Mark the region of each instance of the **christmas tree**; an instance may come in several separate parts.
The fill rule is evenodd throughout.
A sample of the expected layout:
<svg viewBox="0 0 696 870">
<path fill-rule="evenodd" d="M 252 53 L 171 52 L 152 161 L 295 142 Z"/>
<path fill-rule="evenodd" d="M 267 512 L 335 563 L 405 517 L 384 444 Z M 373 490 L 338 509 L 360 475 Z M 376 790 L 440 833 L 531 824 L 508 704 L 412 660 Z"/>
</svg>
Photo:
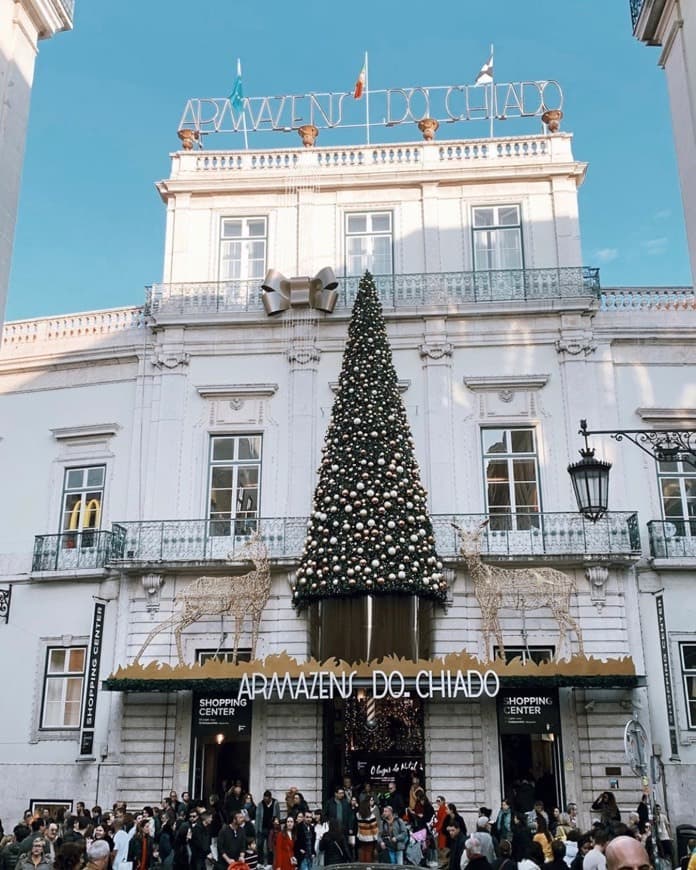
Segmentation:
<svg viewBox="0 0 696 870">
<path fill-rule="evenodd" d="M 427 495 L 421 483 L 406 413 L 401 398 L 382 311 L 372 276 L 367 272 L 361 281 L 350 322 L 337 393 L 325 441 L 307 537 L 293 587 L 293 603 L 298 610 L 316 599 L 362 594 L 403 593 L 444 601 L 447 592 L 441 564 L 436 552 L 432 526 L 427 510 Z"/>
</svg>

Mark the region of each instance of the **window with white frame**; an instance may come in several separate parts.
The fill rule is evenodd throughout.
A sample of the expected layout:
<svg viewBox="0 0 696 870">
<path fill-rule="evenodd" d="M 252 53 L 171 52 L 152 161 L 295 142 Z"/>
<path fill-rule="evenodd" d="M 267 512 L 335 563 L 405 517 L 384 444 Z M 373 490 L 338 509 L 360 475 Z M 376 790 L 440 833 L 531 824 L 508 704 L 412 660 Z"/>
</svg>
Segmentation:
<svg viewBox="0 0 696 870">
<path fill-rule="evenodd" d="M 680 651 L 681 665 L 685 695 L 685 702 L 688 726 L 691 729 L 696 729 L 696 643 L 680 643 Z"/>
<path fill-rule="evenodd" d="M 662 501 L 662 505 L 664 520 L 675 525 L 677 537 L 696 536 L 696 469 L 685 462 L 658 462 L 658 476 Z"/>
<path fill-rule="evenodd" d="M 47 648 L 41 715 L 40 730 L 72 730 L 80 727 L 86 660 L 86 646 L 57 647 L 52 646 Z"/>
<path fill-rule="evenodd" d="M 220 259 L 219 276 L 221 281 L 263 280 L 266 272 L 267 240 L 267 217 L 252 217 L 224 218 L 221 225 Z"/>
<path fill-rule="evenodd" d="M 90 547 L 94 545 L 94 531 L 100 528 L 101 520 L 106 466 L 102 465 L 70 468 L 65 469 L 62 502 L 61 523 L 60 527 L 63 534 L 62 543 L 64 547 L 77 546 Z"/>
<path fill-rule="evenodd" d="M 523 268 L 522 235 L 520 209 L 519 205 L 473 207 L 473 235 L 474 271 L 511 270 Z"/>
<path fill-rule="evenodd" d="M 392 214 L 388 211 L 347 213 L 345 225 L 346 274 L 350 276 L 362 275 L 366 270 L 375 275 L 391 275 L 393 271 L 393 245 Z"/>
<path fill-rule="evenodd" d="M 536 433 L 533 427 L 517 428 L 482 428 L 482 442 L 487 511 L 490 516 L 490 530 L 526 530 L 539 527 L 539 496 Z"/>
<path fill-rule="evenodd" d="M 211 536 L 246 535 L 256 530 L 259 507 L 262 435 L 223 435 L 211 437 L 209 471 L 209 515 Z"/>
</svg>

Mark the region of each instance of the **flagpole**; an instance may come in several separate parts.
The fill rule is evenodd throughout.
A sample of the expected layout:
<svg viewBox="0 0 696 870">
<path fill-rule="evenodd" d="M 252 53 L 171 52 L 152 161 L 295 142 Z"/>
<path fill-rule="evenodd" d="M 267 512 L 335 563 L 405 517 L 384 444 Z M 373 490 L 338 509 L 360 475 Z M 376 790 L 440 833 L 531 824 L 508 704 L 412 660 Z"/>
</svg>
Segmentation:
<svg viewBox="0 0 696 870">
<path fill-rule="evenodd" d="M 245 150 L 248 150 L 248 137 L 246 121 L 246 114 L 243 95 L 241 99 L 242 106 L 241 106 L 243 122 L 243 126 L 244 142 Z M 241 62 L 240 58 L 237 58 L 237 76 L 241 84 L 242 76 Z"/>
<path fill-rule="evenodd" d="M 366 144 L 370 145 L 370 138 L 369 105 L 369 85 L 368 62 L 368 54 L 366 50 L 364 57 L 365 79 L 366 114 Z"/>
<path fill-rule="evenodd" d="M 495 99 L 495 88 L 494 75 L 495 65 L 493 57 L 494 51 L 494 46 L 492 43 L 490 49 L 491 64 L 492 68 L 491 75 L 490 114 L 490 138 L 494 139 Z"/>
</svg>

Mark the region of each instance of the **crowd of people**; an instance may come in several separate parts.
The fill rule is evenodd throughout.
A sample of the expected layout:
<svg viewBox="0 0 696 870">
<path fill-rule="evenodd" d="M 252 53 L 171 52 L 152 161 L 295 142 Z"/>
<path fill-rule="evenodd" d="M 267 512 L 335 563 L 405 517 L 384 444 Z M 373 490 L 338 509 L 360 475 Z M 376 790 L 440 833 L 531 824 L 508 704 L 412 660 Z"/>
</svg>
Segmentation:
<svg viewBox="0 0 696 870">
<path fill-rule="evenodd" d="M 575 805 L 547 810 L 540 800 L 530 809 L 521 809 L 515 800 L 503 800 L 497 813 L 482 805 L 475 828 L 470 834 L 456 806 L 439 794 L 432 803 L 415 775 L 407 795 L 400 792 L 394 780 L 379 794 L 367 783 L 357 790 L 347 777 L 322 808 L 311 808 L 300 791 L 291 787 L 280 801 L 267 789 L 258 805 L 239 781 L 205 801 L 192 799 L 189 793 L 171 791 L 157 807 L 146 806 L 135 812 L 118 802 L 108 811 L 78 803 L 75 814 L 26 811 L 23 818 L 6 837 L 0 821 L 0 870 L 249 870 L 314 870 L 318 867 L 358 862 L 404 864 L 449 870 L 651 870 L 671 870 L 676 856 L 668 817 L 644 796 L 623 822 L 612 792 L 603 792 L 591 806 L 596 817 L 590 831 L 579 830 Z M 696 843 L 694 839 L 680 858 L 681 870 L 696 870 Z"/>
</svg>

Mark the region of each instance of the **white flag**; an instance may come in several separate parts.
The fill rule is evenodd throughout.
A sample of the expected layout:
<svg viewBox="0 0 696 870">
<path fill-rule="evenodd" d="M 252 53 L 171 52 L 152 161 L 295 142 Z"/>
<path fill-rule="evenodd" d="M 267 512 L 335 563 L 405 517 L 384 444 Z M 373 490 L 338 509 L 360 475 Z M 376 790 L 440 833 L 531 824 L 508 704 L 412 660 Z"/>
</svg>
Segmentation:
<svg viewBox="0 0 696 870">
<path fill-rule="evenodd" d="M 482 85 L 491 84 L 493 81 L 493 55 L 491 54 L 488 61 L 482 66 L 475 80 L 475 85 Z"/>
</svg>

